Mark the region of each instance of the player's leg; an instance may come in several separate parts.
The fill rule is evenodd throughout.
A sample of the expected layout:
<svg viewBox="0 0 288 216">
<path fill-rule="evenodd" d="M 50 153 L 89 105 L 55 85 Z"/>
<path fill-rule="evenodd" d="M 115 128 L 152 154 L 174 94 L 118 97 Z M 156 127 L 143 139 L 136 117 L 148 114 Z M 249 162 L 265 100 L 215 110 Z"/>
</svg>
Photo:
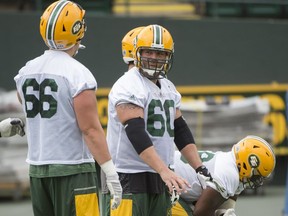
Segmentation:
<svg viewBox="0 0 288 216">
<path fill-rule="evenodd" d="M 176 205 L 172 207 L 172 216 L 193 216 L 192 210 L 191 208 L 184 200 L 180 198 L 176 204 Z"/>
<path fill-rule="evenodd" d="M 149 197 L 149 207 L 150 211 L 148 214 L 149 216 L 153 216 L 164 215 L 171 216 L 171 207 L 172 209 L 171 203 L 170 196 L 168 193 L 168 191 L 164 191 L 163 193 L 159 194 L 150 194 Z"/>
<path fill-rule="evenodd" d="M 170 199 L 165 192 L 162 194 L 153 194 L 143 193 L 129 194 L 123 195 L 123 198 L 121 203 L 118 209 L 111 211 L 111 216 L 128 216 L 137 215 L 146 216 L 150 216 L 169 215 L 171 208 Z"/>
<path fill-rule="evenodd" d="M 54 216 L 53 205 L 51 198 L 50 190 L 49 186 L 52 182 L 52 178 L 36 178 L 30 177 L 30 187 L 31 195 L 32 205 L 34 216 L 41 216 L 45 215 Z"/>
<path fill-rule="evenodd" d="M 133 196 L 132 194 L 126 195 L 122 195 L 122 200 L 120 206 L 116 209 L 111 211 L 111 207 L 110 209 L 111 203 L 111 198 L 110 194 L 105 194 L 103 195 L 102 204 L 102 216 L 124 216 L 141 215 L 143 214 L 137 214 L 132 212 L 133 206 Z"/>
<path fill-rule="evenodd" d="M 101 216 L 110 216 L 110 202 L 111 198 L 110 194 L 107 193 L 102 195 L 101 206 Z M 120 206 L 118 208 L 122 205 L 120 203 Z M 123 200 L 123 197 L 122 198 Z"/>
<path fill-rule="evenodd" d="M 169 215 L 171 208 L 169 195 L 168 197 L 165 193 L 161 194 L 162 195 L 156 194 L 136 193 L 138 194 L 123 194 L 121 203 L 119 207 L 115 210 L 111 211 L 110 207 L 111 197 L 109 194 L 104 194 L 102 202 L 102 216 L 128 216 L 137 215 L 146 216 L 150 216 Z"/>
<path fill-rule="evenodd" d="M 99 206 L 99 202 L 97 193 L 96 172 L 88 172 L 84 173 L 54 178 L 54 184 L 55 192 L 53 201 L 56 214 L 56 216 L 70 215 L 74 215 L 78 216 L 87 215 L 100 216 Z"/>
</svg>

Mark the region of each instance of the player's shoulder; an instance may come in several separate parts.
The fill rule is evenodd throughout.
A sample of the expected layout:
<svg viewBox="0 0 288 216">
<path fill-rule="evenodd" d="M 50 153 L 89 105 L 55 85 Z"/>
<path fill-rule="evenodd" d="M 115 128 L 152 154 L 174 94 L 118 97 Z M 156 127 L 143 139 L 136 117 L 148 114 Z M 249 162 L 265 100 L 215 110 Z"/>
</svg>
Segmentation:
<svg viewBox="0 0 288 216">
<path fill-rule="evenodd" d="M 161 86 L 162 86 L 161 88 L 165 89 L 167 91 L 174 93 L 179 94 L 179 93 L 176 87 L 173 82 L 166 78 L 164 78 L 160 80 Z"/>
<path fill-rule="evenodd" d="M 88 68 L 86 66 L 76 59 L 72 57 L 67 53 L 63 51 L 47 50 L 46 50 L 42 56 L 43 56 L 43 58 L 55 63 L 55 65 L 60 66 L 62 65 L 64 67 L 69 67 L 70 70 L 76 69 L 88 70 Z"/>
<path fill-rule="evenodd" d="M 136 67 L 133 67 L 133 68 L 124 73 L 118 80 L 114 83 L 113 88 L 122 87 L 129 88 L 130 87 L 136 86 L 140 87 L 141 83 L 141 80 L 140 73 L 138 72 Z"/>
<path fill-rule="evenodd" d="M 236 191 L 239 186 L 239 175 L 237 167 L 231 151 L 229 152 L 216 152 L 215 157 L 215 162 L 213 171 L 213 175 L 214 183 L 210 186 L 217 190 L 224 198 L 227 198 L 234 195 Z M 214 186 L 212 185 L 215 184 Z"/>
<path fill-rule="evenodd" d="M 164 78 L 162 79 L 164 83 L 165 82 L 170 85 L 173 86 L 174 86 L 174 83 L 170 80 L 167 78 Z"/>
<path fill-rule="evenodd" d="M 216 174 L 220 177 L 227 180 L 230 179 L 229 181 L 238 181 L 239 177 L 238 171 L 235 160 L 233 157 L 233 152 L 229 151 L 231 152 L 216 152 L 215 157 L 215 174 Z"/>
<path fill-rule="evenodd" d="M 70 69 L 72 65 L 74 67 L 72 68 L 79 69 L 86 71 L 90 71 L 85 65 L 76 59 L 74 58 L 67 58 L 66 61 L 66 65 L 70 66 L 69 67 Z"/>
</svg>

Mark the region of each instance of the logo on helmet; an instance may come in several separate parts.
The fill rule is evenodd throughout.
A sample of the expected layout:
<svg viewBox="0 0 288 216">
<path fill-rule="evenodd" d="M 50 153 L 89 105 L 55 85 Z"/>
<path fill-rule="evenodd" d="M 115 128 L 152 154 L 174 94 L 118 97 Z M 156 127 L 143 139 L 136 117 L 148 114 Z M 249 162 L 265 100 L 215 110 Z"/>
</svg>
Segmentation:
<svg viewBox="0 0 288 216">
<path fill-rule="evenodd" d="M 259 165 L 259 160 L 257 156 L 255 155 L 250 155 L 249 157 L 249 161 L 248 159 L 250 165 L 251 165 L 252 168 L 257 168 Z"/>
<path fill-rule="evenodd" d="M 75 22 L 72 28 L 72 33 L 74 34 L 78 34 L 82 27 L 82 22 L 78 20 L 78 21 Z"/>
</svg>

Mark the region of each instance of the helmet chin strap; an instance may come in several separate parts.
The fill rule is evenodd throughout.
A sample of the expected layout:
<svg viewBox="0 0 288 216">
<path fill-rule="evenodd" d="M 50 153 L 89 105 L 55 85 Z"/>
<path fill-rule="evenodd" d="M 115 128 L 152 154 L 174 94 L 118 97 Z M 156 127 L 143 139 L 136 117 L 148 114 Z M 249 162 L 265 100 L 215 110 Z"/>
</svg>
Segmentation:
<svg viewBox="0 0 288 216">
<path fill-rule="evenodd" d="M 165 73 L 162 71 L 160 72 L 158 77 L 161 79 L 163 78 L 167 78 L 166 73 Z M 160 78 L 160 76 L 161 76 L 161 77 Z"/>
<path fill-rule="evenodd" d="M 84 45 L 80 44 L 79 47 L 79 49 L 85 49 L 87 47 Z"/>
<path fill-rule="evenodd" d="M 153 75 L 150 75 L 148 71 L 147 73 L 147 69 L 149 71 L 149 69 L 148 69 L 139 68 L 139 70 L 142 75 L 143 76 L 149 79 L 150 80 L 156 80 L 166 78 L 166 73 L 162 71 L 155 71 Z M 157 74 L 157 76 L 154 75 Z"/>
<path fill-rule="evenodd" d="M 74 55 L 72 56 L 74 57 L 78 54 L 79 50 L 79 49 L 83 49 L 82 50 L 86 48 L 87 47 L 81 44 L 79 44 L 79 48 L 76 50 Z"/>
</svg>

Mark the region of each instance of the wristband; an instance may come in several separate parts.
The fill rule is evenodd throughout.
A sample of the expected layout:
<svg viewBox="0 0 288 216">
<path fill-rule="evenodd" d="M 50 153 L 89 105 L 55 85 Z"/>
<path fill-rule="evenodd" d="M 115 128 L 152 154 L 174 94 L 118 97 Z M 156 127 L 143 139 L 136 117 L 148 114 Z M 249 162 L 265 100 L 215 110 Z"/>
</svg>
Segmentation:
<svg viewBox="0 0 288 216">
<path fill-rule="evenodd" d="M 103 171 L 106 175 L 107 176 L 111 176 L 117 174 L 114 163 L 113 162 L 111 158 L 110 160 L 105 162 L 101 165 L 100 166 Z"/>
</svg>

